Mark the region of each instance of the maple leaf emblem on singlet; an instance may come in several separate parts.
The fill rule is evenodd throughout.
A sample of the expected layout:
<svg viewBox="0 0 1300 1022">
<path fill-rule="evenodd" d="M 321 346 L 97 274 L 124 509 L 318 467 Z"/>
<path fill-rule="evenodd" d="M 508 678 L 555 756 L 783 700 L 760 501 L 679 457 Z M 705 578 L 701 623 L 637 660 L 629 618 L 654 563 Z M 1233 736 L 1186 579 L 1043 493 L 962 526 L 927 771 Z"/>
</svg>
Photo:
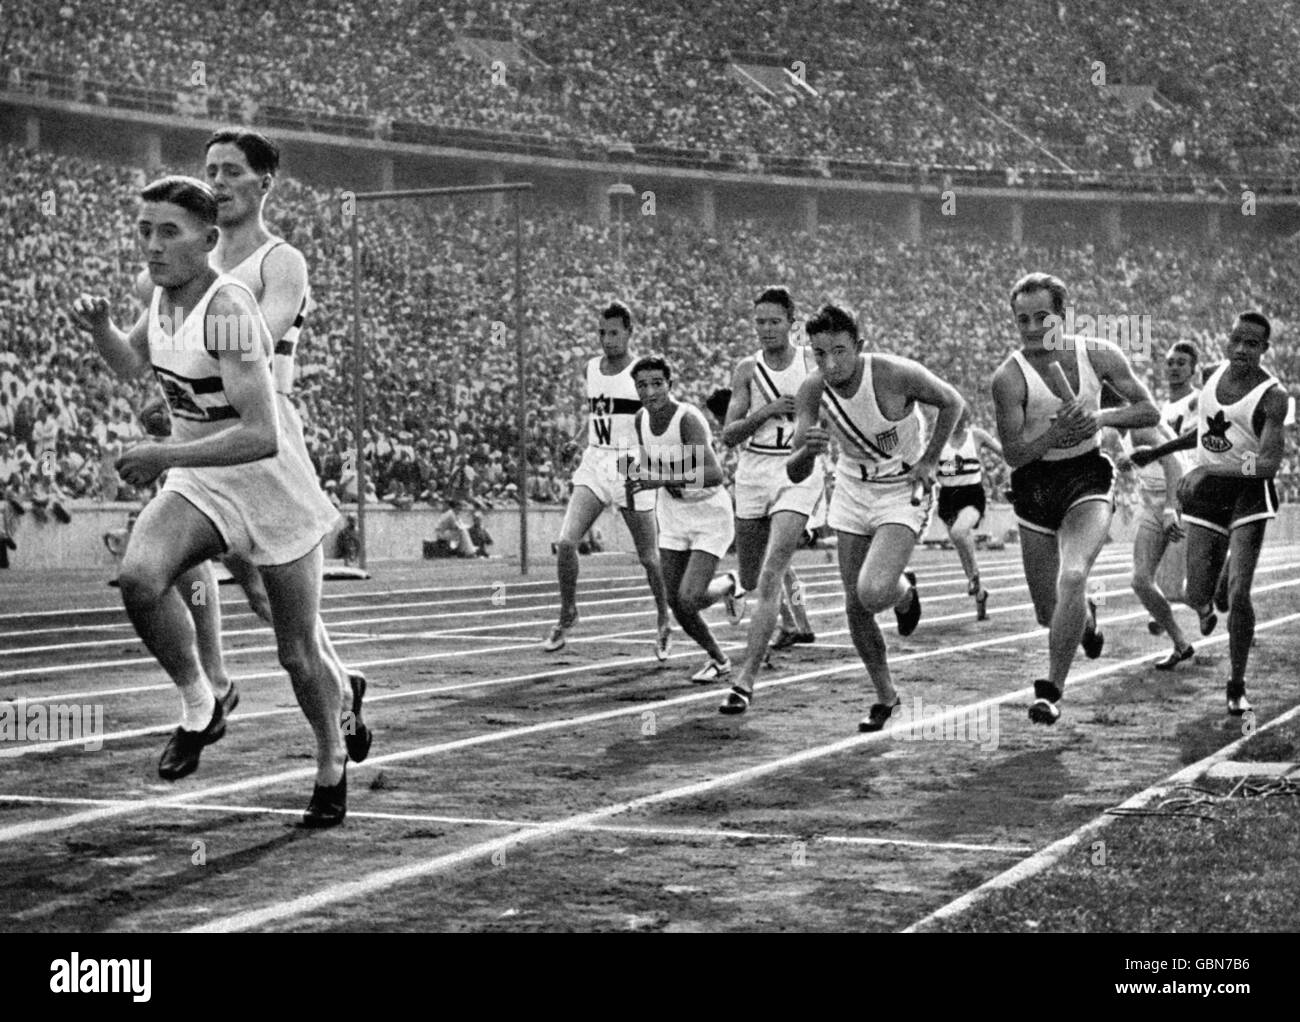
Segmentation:
<svg viewBox="0 0 1300 1022">
<path fill-rule="evenodd" d="M 1230 424 L 1222 410 L 1220 410 L 1206 420 L 1206 430 L 1200 442 L 1205 449 L 1215 453 L 1222 453 L 1231 449 L 1233 445 L 1227 437 L 1227 432 Z"/>
</svg>

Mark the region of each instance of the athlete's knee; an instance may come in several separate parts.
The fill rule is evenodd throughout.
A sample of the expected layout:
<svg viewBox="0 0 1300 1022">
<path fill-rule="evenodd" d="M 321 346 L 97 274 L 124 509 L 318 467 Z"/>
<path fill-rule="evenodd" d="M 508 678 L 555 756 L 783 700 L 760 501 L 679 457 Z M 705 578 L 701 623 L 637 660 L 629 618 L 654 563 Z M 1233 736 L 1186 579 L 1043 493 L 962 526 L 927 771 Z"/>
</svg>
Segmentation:
<svg viewBox="0 0 1300 1022">
<path fill-rule="evenodd" d="M 280 665 L 293 679 L 304 679 L 323 672 L 323 656 L 314 634 L 288 637 L 277 641 L 277 652 Z"/>
<path fill-rule="evenodd" d="M 1154 575 L 1150 572 L 1144 569 L 1135 569 L 1131 576 L 1130 585 L 1134 592 L 1142 594 L 1154 592 L 1155 588 Z"/>
<path fill-rule="evenodd" d="M 1085 591 L 1088 578 L 1087 572 L 1080 568 L 1068 567 L 1061 570 L 1058 580 L 1058 591 L 1063 597 L 1069 595 L 1076 595 Z"/>
<path fill-rule="evenodd" d="M 858 584 L 856 592 L 857 598 L 864 609 L 872 613 L 887 609 L 895 604 L 897 597 L 897 584 L 886 584 L 882 586 L 878 580 Z"/>
<path fill-rule="evenodd" d="M 656 548 L 638 553 L 639 562 L 646 571 L 661 570 L 661 562 Z"/>
<path fill-rule="evenodd" d="M 556 545 L 557 556 L 562 557 L 576 557 L 578 552 L 578 543 L 567 537 L 561 536 Z"/>
<path fill-rule="evenodd" d="M 706 588 L 692 588 L 682 587 L 678 595 L 678 607 L 689 614 L 695 614 L 705 609 L 709 604 L 709 595 Z"/>
<path fill-rule="evenodd" d="M 1042 627 L 1050 627 L 1052 622 L 1052 613 L 1045 608 L 1036 608 L 1035 615 L 1037 623 Z"/>
<path fill-rule="evenodd" d="M 124 562 L 118 577 L 119 585 L 124 602 L 141 607 L 159 602 L 174 582 L 162 569 L 160 565 L 141 560 L 128 559 Z"/>
<path fill-rule="evenodd" d="M 778 573 L 766 567 L 760 572 L 757 582 L 757 588 L 760 599 L 775 599 L 781 591 L 786 577 L 786 573 Z"/>
<path fill-rule="evenodd" d="M 1228 588 L 1228 599 L 1230 613 L 1239 613 L 1253 611 L 1253 604 L 1251 594 L 1251 587 L 1249 581 L 1243 577 L 1239 576 L 1234 577 L 1230 576 Z"/>
<path fill-rule="evenodd" d="M 971 538 L 972 533 L 970 525 L 964 524 L 954 524 L 949 531 L 950 537 L 953 542 L 964 546 L 968 544 Z"/>
</svg>

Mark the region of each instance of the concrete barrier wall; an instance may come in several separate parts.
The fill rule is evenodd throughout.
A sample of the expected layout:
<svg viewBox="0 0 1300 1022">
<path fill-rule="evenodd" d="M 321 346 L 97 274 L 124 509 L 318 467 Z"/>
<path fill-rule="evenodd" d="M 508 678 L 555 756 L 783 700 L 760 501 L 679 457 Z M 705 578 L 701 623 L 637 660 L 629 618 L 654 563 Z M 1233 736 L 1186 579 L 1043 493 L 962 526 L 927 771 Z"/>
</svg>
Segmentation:
<svg viewBox="0 0 1300 1022">
<path fill-rule="evenodd" d="M 74 520 L 65 526 L 52 518 L 40 523 L 31 512 L 17 519 L 14 537 L 19 549 L 10 552 L 10 566 L 25 569 L 57 569 L 101 566 L 110 572 L 116 563 L 103 542 L 104 533 L 125 527 L 128 514 L 139 505 L 74 502 L 69 506 Z M 368 555 L 371 560 L 408 560 L 421 558 L 423 541 L 433 539 L 433 525 L 442 512 L 426 507 L 403 510 L 381 505 L 367 508 Z M 528 526 L 530 563 L 550 563 L 551 549 L 563 522 L 564 507 L 537 506 L 530 508 Z M 485 525 L 496 542 L 491 552 L 512 562 L 517 559 L 519 551 L 519 515 L 514 509 L 485 512 Z M 1268 543 L 1300 543 L 1300 504 L 1283 505 L 1276 520 L 1268 526 Z M 606 550 L 634 553 L 631 539 L 617 511 L 606 511 L 597 522 Z M 1009 505 L 990 504 L 979 532 L 1014 541 L 1016 522 Z M 1131 542 L 1135 528 L 1134 521 L 1124 522 L 1117 515 L 1110 532 L 1114 541 Z M 924 538 L 940 540 L 947 534 L 942 524 L 935 517 Z M 327 546 L 327 556 L 333 556 L 332 539 Z"/>
</svg>

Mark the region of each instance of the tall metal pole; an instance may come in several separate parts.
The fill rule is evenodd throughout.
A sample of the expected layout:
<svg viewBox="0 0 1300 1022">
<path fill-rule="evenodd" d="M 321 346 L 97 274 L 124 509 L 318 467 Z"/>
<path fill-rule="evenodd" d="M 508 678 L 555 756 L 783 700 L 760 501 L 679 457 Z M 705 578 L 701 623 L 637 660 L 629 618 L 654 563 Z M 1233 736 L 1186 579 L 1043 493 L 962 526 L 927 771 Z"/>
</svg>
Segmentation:
<svg viewBox="0 0 1300 1022">
<path fill-rule="evenodd" d="M 520 555 L 521 575 L 528 575 L 527 484 L 527 460 L 528 450 L 526 396 L 525 390 L 527 374 L 523 311 L 522 225 L 521 214 L 522 195 L 517 191 L 514 195 L 515 244 L 515 321 L 517 380 L 518 479 L 520 527 Z"/>
<path fill-rule="evenodd" d="M 359 563 L 362 570 L 366 570 L 366 549 L 365 506 L 366 478 L 363 443 L 364 407 L 364 385 L 363 376 L 365 359 L 360 330 L 360 255 L 357 223 L 360 209 L 355 209 L 351 218 L 350 232 L 353 257 L 353 312 L 352 335 L 354 366 L 354 388 L 355 422 L 354 433 L 356 449 L 357 517 L 359 548 Z"/>
</svg>

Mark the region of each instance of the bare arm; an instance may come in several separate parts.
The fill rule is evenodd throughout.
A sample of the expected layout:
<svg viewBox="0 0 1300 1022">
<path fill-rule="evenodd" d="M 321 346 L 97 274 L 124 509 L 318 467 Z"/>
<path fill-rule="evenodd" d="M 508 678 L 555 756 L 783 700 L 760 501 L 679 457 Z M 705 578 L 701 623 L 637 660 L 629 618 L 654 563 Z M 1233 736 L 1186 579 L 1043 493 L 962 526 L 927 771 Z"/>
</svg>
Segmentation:
<svg viewBox="0 0 1300 1022">
<path fill-rule="evenodd" d="M 916 361 L 890 356 L 876 356 L 876 363 L 885 366 L 893 381 L 893 387 L 910 400 L 936 408 L 938 412 L 921 463 L 936 466 L 966 403 L 957 390 Z"/>
<path fill-rule="evenodd" d="M 1097 427 L 1121 427 L 1134 428 L 1156 426 L 1160 421 L 1160 414 L 1146 386 L 1134 376 L 1128 360 L 1118 348 L 1106 342 L 1099 342 L 1097 347 L 1087 356 L 1093 358 L 1094 368 L 1100 368 L 1099 375 L 1127 402 L 1126 406 L 1102 410 L 1096 414 Z"/>
<path fill-rule="evenodd" d="M 129 333 L 121 331 L 112 320 L 107 299 L 83 293 L 74 302 L 69 314 L 74 325 L 90 334 L 99 353 L 114 373 L 122 379 L 133 380 L 142 375 L 150 366 L 147 332 L 148 312 L 142 314 Z"/>
<path fill-rule="evenodd" d="M 753 435 L 768 419 L 785 414 L 792 414 L 795 409 L 795 399 L 788 396 L 780 397 L 755 410 L 750 409 L 750 381 L 755 370 L 753 358 L 745 358 L 739 365 L 733 375 L 731 400 L 728 409 L 722 436 L 724 443 L 732 447 L 737 446 Z"/>
<path fill-rule="evenodd" d="M 682 459 L 692 466 L 685 469 L 679 481 L 680 482 L 703 488 L 719 486 L 724 482 L 724 474 L 717 460 L 712 446 L 707 439 L 705 425 L 699 414 L 689 411 L 682 417 L 681 428 L 684 447 L 689 448 L 692 453 L 691 457 Z"/>
<path fill-rule="evenodd" d="M 308 282 L 305 258 L 297 249 L 287 244 L 274 247 L 266 258 L 263 269 L 264 291 L 258 304 L 268 327 L 273 343 L 281 340 L 293 325 L 301 309 L 307 293 Z"/>
<path fill-rule="evenodd" d="M 977 446 L 992 450 L 997 457 L 1003 458 L 1003 453 L 1001 445 L 995 440 L 991 434 L 979 427 L 972 427 L 972 433 L 976 440 Z"/>
<path fill-rule="evenodd" d="M 811 476 L 818 456 L 829 448 L 829 433 L 819 422 L 820 405 L 823 388 L 823 383 L 820 371 L 813 371 L 804 381 L 795 397 L 796 413 L 796 425 L 792 443 L 793 453 L 786 461 L 787 475 L 792 482 L 801 483 Z"/>
<path fill-rule="evenodd" d="M 1013 361 L 1008 361 L 995 373 L 992 384 L 997 430 L 1003 453 L 1003 459 L 1010 468 L 1017 469 L 1038 459 L 1049 450 L 1057 446 L 1064 429 L 1062 416 L 1058 416 L 1043 434 L 1032 440 L 1024 440 L 1026 387 L 1023 375 Z"/>
</svg>

